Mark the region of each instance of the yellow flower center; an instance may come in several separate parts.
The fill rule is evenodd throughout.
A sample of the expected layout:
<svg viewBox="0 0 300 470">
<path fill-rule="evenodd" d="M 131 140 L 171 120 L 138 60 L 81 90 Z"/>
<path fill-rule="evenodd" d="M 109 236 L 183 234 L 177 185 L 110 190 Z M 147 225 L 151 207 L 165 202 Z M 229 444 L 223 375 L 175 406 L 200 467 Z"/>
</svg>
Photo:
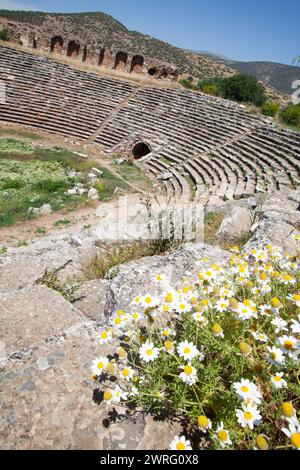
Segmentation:
<svg viewBox="0 0 300 470">
<path fill-rule="evenodd" d="M 102 369 L 104 368 L 104 363 L 103 362 L 99 362 L 97 365 L 97 368 L 101 370 Z"/>
<path fill-rule="evenodd" d="M 198 423 L 199 427 L 203 429 L 207 429 L 209 424 L 208 419 L 204 416 L 203 415 L 198 417 Z"/>
<path fill-rule="evenodd" d="M 239 344 L 239 348 L 242 354 L 247 355 L 251 353 L 251 349 L 250 345 L 249 345 L 246 343 L 242 342 Z"/>
<path fill-rule="evenodd" d="M 300 433 L 295 433 L 291 435 L 291 441 L 294 447 L 297 447 L 295 448 L 300 449 Z"/>
<path fill-rule="evenodd" d="M 261 435 L 258 435 L 256 439 L 256 444 L 259 450 L 269 450 L 270 447 L 268 442 L 265 436 Z"/>
<path fill-rule="evenodd" d="M 122 373 L 123 377 L 128 377 L 130 373 L 131 372 L 127 369 L 124 369 Z"/>
<path fill-rule="evenodd" d="M 271 300 L 271 305 L 275 308 L 279 308 L 281 305 L 280 301 L 278 300 L 280 299 L 274 298 Z"/>
<path fill-rule="evenodd" d="M 273 376 L 275 377 L 273 378 L 275 382 L 279 382 L 277 383 L 281 382 L 282 378 L 281 380 L 281 377 L 277 376 Z"/>
<path fill-rule="evenodd" d="M 121 358 L 125 358 L 127 357 L 127 353 L 126 352 L 123 348 L 119 348 L 118 353 L 118 354 L 120 357 Z"/>
<path fill-rule="evenodd" d="M 184 444 L 180 442 L 180 444 L 179 442 L 176 446 L 176 450 L 182 451 L 185 450 L 185 446 Z"/>
<path fill-rule="evenodd" d="M 147 357 L 148 356 L 152 356 L 153 352 L 153 350 L 152 349 L 148 349 L 146 352 Z"/>
<path fill-rule="evenodd" d="M 190 366 L 185 366 L 184 371 L 185 374 L 189 376 L 193 374 L 193 368 Z"/>
<path fill-rule="evenodd" d="M 107 340 L 108 336 L 107 332 L 102 332 L 101 335 L 101 339 L 105 340 L 106 338 Z"/>
<path fill-rule="evenodd" d="M 293 417 L 295 413 L 294 410 L 294 409 L 291 403 L 286 402 L 282 404 L 281 409 L 284 416 L 289 417 Z"/>
<path fill-rule="evenodd" d="M 289 351 L 294 349 L 294 343 L 292 341 L 288 340 L 284 342 L 284 348 Z"/>
<path fill-rule="evenodd" d="M 180 310 L 183 310 L 187 307 L 183 304 L 180 305 Z"/>
<path fill-rule="evenodd" d="M 191 352 L 190 348 L 188 347 L 187 346 L 184 350 L 184 354 L 190 354 Z"/>
<path fill-rule="evenodd" d="M 294 301 L 299 302 L 300 302 L 300 295 L 294 295 L 293 297 Z"/>
<path fill-rule="evenodd" d="M 117 325 L 121 324 L 121 320 L 122 322 L 121 318 L 116 318 L 115 321 L 116 326 Z"/>
<path fill-rule="evenodd" d="M 228 433 L 224 430 L 220 430 L 222 431 L 219 431 L 217 435 L 219 440 L 222 442 L 226 442 L 228 438 Z"/>
<path fill-rule="evenodd" d="M 252 420 L 253 416 L 251 412 L 247 411 L 245 411 L 244 414 L 245 419 L 248 421 Z"/>
<path fill-rule="evenodd" d="M 172 294 L 168 293 L 170 294 L 167 294 L 165 301 L 166 299 L 166 302 L 171 303 L 173 301 L 173 297 Z"/>
<path fill-rule="evenodd" d="M 107 365 L 107 369 L 108 373 L 113 375 L 115 372 L 115 368 L 114 364 L 110 363 Z"/>
<path fill-rule="evenodd" d="M 104 394 L 104 400 L 107 401 L 111 400 L 112 397 L 112 393 L 108 391 L 107 390 Z"/>
<path fill-rule="evenodd" d="M 242 392 L 247 393 L 249 390 L 249 388 L 245 386 L 242 386 L 241 388 Z"/>
<path fill-rule="evenodd" d="M 220 325 L 216 324 L 215 324 L 212 329 L 213 334 L 218 335 L 220 335 L 223 331 Z"/>
<path fill-rule="evenodd" d="M 147 304 L 151 304 L 152 300 L 151 297 L 147 297 L 146 299 L 145 297 L 145 303 Z"/>
<path fill-rule="evenodd" d="M 166 341 L 164 344 L 164 346 L 166 350 L 167 351 L 171 351 L 173 347 L 173 343 L 169 341 Z"/>
</svg>

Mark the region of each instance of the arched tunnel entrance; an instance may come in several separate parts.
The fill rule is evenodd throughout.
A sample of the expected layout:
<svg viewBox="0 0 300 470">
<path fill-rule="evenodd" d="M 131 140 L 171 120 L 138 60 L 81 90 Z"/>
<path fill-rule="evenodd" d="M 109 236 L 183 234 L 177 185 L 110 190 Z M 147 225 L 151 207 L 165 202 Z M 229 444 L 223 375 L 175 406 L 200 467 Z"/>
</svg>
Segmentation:
<svg viewBox="0 0 300 470">
<path fill-rule="evenodd" d="M 137 160 L 151 153 L 151 149 L 147 143 L 141 141 L 136 143 L 135 144 L 132 149 L 132 154 L 135 160 L 136 158 Z"/>
</svg>

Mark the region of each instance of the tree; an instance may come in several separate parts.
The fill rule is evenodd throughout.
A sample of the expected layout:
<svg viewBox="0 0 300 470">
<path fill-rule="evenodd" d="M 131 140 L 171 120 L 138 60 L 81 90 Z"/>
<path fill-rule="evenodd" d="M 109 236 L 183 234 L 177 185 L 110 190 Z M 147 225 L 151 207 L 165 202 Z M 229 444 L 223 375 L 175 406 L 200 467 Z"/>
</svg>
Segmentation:
<svg viewBox="0 0 300 470">
<path fill-rule="evenodd" d="M 265 93 L 264 86 L 258 81 L 256 77 L 245 73 L 241 73 L 225 79 L 223 80 L 222 85 L 221 93 L 224 98 L 234 100 L 240 102 L 248 102 L 260 106 L 264 104 L 267 99 Z"/>
</svg>

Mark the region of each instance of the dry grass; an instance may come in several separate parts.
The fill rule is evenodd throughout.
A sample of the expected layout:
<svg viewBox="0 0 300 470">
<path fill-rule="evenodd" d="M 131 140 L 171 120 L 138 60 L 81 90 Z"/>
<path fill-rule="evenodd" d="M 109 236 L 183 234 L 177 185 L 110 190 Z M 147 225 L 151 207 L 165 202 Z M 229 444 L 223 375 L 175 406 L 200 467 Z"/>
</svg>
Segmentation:
<svg viewBox="0 0 300 470">
<path fill-rule="evenodd" d="M 204 226 L 204 239 L 205 243 L 212 244 L 216 242 L 216 235 L 219 229 L 224 218 L 224 213 L 221 212 L 219 213 L 210 212 L 205 215 Z"/>
</svg>

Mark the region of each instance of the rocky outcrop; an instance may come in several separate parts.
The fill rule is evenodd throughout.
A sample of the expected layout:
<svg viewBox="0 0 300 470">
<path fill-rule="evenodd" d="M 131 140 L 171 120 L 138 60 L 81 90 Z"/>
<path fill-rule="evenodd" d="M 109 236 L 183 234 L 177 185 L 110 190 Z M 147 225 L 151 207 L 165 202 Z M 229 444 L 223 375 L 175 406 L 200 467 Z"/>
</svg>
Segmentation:
<svg viewBox="0 0 300 470">
<path fill-rule="evenodd" d="M 163 290 L 179 287 L 184 282 L 184 278 L 194 275 L 207 263 L 202 259 L 205 258 L 211 263 L 219 263 L 227 259 L 230 254 L 220 249 L 204 244 L 186 244 L 180 249 L 174 252 L 161 256 L 150 257 L 124 264 L 113 270 L 108 274 L 108 278 L 113 277 L 108 286 L 106 298 L 105 313 L 108 317 L 118 308 L 128 311 L 131 302 L 135 296 L 150 293 L 153 295 L 157 295 L 161 294 Z M 157 274 L 163 275 L 165 280 L 161 284 L 155 283 L 154 279 Z"/>
<path fill-rule="evenodd" d="M 236 206 L 231 209 L 229 213 L 223 220 L 219 230 L 217 234 L 217 239 L 221 241 L 223 240 L 230 241 L 234 241 L 240 239 L 244 236 L 249 234 L 252 223 L 251 213 L 250 209 L 245 207 Z"/>
</svg>

